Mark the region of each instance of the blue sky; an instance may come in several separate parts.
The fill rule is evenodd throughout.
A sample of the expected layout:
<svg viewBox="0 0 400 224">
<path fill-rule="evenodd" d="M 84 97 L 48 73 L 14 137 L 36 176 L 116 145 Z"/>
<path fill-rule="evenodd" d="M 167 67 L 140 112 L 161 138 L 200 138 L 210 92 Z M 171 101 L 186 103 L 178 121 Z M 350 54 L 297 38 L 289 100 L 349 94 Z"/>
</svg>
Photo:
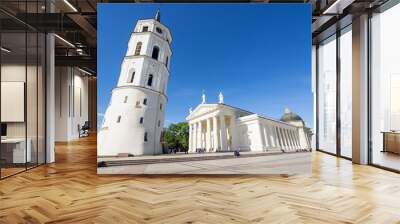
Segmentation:
<svg viewBox="0 0 400 224">
<path fill-rule="evenodd" d="M 153 18 L 158 7 L 161 12 L 161 22 L 170 28 L 173 38 L 172 49 L 173 53 L 170 63 L 170 76 L 168 86 L 165 126 L 172 122 L 184 121 L 190 107 L 195 108 L 201 101 L 202 89 L 206 93 L 207 103 L 218 103 L 218 92 L 223 91 L 225 103 L 269 117 L 279 119 L 286 106 L 303 117 L 308 126 L 312 128 L 311 57 L 311 4 L 252 4 L 98 4 L 98 109 L 100 122 L 108 105 L 112 89 L 116 86 L 120 71 L 120 66 L 127 49 L 128 41 L 137 19 Z"/>
</svg>

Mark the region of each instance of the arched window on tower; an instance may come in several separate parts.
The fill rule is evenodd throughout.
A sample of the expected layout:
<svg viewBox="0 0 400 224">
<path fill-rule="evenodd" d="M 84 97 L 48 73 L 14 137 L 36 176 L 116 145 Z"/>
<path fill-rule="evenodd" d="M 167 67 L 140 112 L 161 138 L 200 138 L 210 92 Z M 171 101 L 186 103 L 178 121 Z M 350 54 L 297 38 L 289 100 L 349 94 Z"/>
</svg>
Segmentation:
<svg viewBox="0 0 400 224">
<path fill-rule="evenodd" d="M 142 44 L 142 42 L 138 42 L 136 46 L 135 53 L 134 55 L 136 56 L 140 55 Z"/>
<path fill-rule="evenodd" d="M 169 57 L 167 55 L 165 64 L 168 69 L 168 67 Z"/>
<path fill-rule="evenodd" d="M 153 79 L 153 75 L 151 74 L 150 74 L 147 81 L 147 86 L 152 86 Z"/>
<path fill-rule="evenodd" d="M 127 82 L 129 83 L 133 83 L 135 75 L 135 71 L 131 71 L 133 72 L 129 72 L 131 73 L 129 74 Z"/>
<path fill-rule="evenodd" d="M 152 54 L 152 58 L 156 60 L 158 60 L 159 52 L 159 47 L 155 46 L 153 48 Z"/>
</svg>

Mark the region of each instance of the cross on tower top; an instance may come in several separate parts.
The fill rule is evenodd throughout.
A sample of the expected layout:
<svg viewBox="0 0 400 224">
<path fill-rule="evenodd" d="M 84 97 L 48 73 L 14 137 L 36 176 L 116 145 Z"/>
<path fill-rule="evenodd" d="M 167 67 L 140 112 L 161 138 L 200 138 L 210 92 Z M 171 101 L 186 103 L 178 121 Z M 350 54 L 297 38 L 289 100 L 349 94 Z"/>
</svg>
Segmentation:
<svg viewBox="0 0 400 224">
<path fill-rule="evenodd" d="M 159 23 L 160 21 L 160 11 L 158 8 L 155 16 L 155 21 L 156 19 Z"/>
</svg>

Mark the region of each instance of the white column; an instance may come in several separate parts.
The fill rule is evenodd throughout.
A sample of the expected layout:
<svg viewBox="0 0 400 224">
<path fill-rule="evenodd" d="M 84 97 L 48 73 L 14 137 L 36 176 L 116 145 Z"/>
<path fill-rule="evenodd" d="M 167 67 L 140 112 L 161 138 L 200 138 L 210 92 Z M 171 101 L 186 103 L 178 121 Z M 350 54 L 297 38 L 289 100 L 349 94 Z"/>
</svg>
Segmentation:
<svg viewBox="0 0 400 224">
<path fill-rule="evenodd" d="M 288 129 L 284 129 L 284 131 L 287 141 L 288 149 L 292 149 L 292 146 L 290 137 L 288 133 Z"/>
<path fill-rule="evenodd" d="M 299 149 L 300 147 L 301 149 L 299 134 L 299 129 L 297 129 L 295 133 L 297 144 Z"/>
<path fill-rule="evenodd" d="M 287 149 L 285 138 L 283 134 L 282 130 L 279 126 L 278 128 L 278 132 L 281 140 L 281 143 L 282 149 Z"/>
<path fill-rule="evenodd" d="M 274 126 L 269 126 L 268 128 L 270 133 L 270 137 L 271 147 L 277 147 L 277 141 L 274 130 Z"/>
<path fill-rule="evenodd" d="M 286 134 L 289 141 L 289 143 L 290 149 L 294 149 L 294 146 L 292 138 L 290 134 L 290 130 L 288 129 L 286 129 Z"/>
<path fill-rule="evenodd" d="M 313 115 L 314 113 L 313 120 L 313 127 L 314 133 L 317 129 L 317 104 L 317 49 L 316 45 L 313 45 L 312 48 L 312 60 L 311 58 L 312 64 L 312 73 L 311 71 L 312 77 L 312 85 L 313 105 Z M 317 140 L 316 139 L 316 135 L 313 135 L 313 148 L 315 149 L 317 148 L 316 144 Z M 298 132 L 297 128 L 296 131 L 297 132 Z M 296 134 L 296 138 L 297 140 L 297 136 Z M 299 144 L 298 147 L 299 148 L 300 148 Z"/>
<path fill-rule="evenodd" d="M 46 35 L 46 50 L 47 48 L 46 54 L 47 68 L 46 81 L 47 85 L 46 94 L 46 126 L 46 163 L 51 163 L 55 162 L 55 102 L 55 44 L 54 33 L 50 33 Z M 54 11 L 52 4 L 48 3 L 48 7 L 50 8 L 50 12 Z"/>
<path fill-rule="evenodd" d="M 229 127 L 228 124 L 225 124 L 226 131 L 227 135 L 227 149 L 231 151 L 232 151 L 233 141 L 233 133 L 232 124 L 232 120 L 231 116 L 226 117 L 228 118 L 229 122 Z"/>
<path fill-rule="evenodd" d="M 286 133 L 289 143 L 289 148 L 293 150 L 294 149 L 294 145 L 292 141 L 292 139 L 290 135 L 290 130 L 288 129 L 286 129 Z"/>
<path fill-rule="evenodd" d="M 283 137 L 284 143 L 286 149 L 290 149 L 290 148 L 287 137 L 285 133 L 285 131 L 282 127 L 280 130 Z"/>
<path fill-rule="evenodd" d="M 282 137 L 282 138 L 284 142 L 285 149 L 290 149 L 289 146 L 286 134 L 285 135 L 285 131 L 282 127 L 280 130 Z"/>
<path fill-rule="evenodd" d="M 202 135 L 202 128 L 201 121 L 199 121 L 198 124 L 198 133 L 199 131 L 198 136 L 198 148 L 203 148 Z"/>
<path fill-rule="evenodd" d="M 359 164 L 368 164 L 368 52 L 368 17 L 367 13 L 353 19 L 352 28 L 352 162 Z"/>
<path fill-rule="evenodd" d="M 201 128 L 202 143 L 202 147 L 203 149 L 206 148 L 206 140 L 205 129 L 203 127 L 203 121 L 201 121 L 201 126 L 202 130 Z"/>
<path fill-rule="evenodd" d="M 201 122 L 199 122 L 197 123 L 198 127 L 198 142 L 197 146 L 198 148 L 202 148 L 202 137 Z"/>
<path fill-rule="evenodd" d="M 207 118 L 206 123 L 206 147 L 205 147 L 207 151 L 210 151 L 211 145 L 211 123 L 210 118 Z"/>
<path fill-rule="evenodd" d="M 213 144 L 214 150 L 215 152 L 218 148 L 219 147 L 218 142 L 218 129 L 217 118 L 216 116 L 212 118 L 213 120 L 213 142 L 214 140 Z"/>
<path fill-rule="evenodd" d="M 277 128 L 275 125 L 272 129 L 274 134 L 275 147 L 277 148 L 281 147 L 281 143 L 278 135 L 279 134 L 277 130 Z"/>
<path fill-rule="evenodd" d="M 281 131 L 283 138 L 285 142 L 285 145 L 286 149 L 290 150 L 290 146 L 287 135 L 286 136 L 286 131 L 283 127 L 281 130 Z"/>
<path fill-rule="evenodd" d="M 293 132 L 296 144 L 297 147 L 295 148 L 300 149 L 299 139 L 298 136 L 298 130 L 297 129 Z"/>
<path fill-rule="evenodd" d="M 189 152 L 192 152 L 193 150 L 193 145 L 192 143 L 193 139 L 193 131 L 192 133 L 193 125 L 191 124 L 189 124 L 189 150 L 188 148 Z"/>
<path fill-rule="evenodd" d="M 270 140 L 268 134 L 269 134 L 268 127 L 270 125 L 265 125 L 263 128 L 264 135 L 265 139 L 265 147 L 266 149 L 271 147 Z"/>
<path fill-rule="evenodd" d="M 263 124 L 259 122 L 258 124 L 259 126 L 259 130 L 260 142 L 261 146 L 259 147 L 261 147 L 261 151 L 264 151 L 265 147 L 266 149 L 265 139 L 265 135 L 263 130 L 264 128 L 263 129 Z"/>
<path fill-rule="evenodd" d="M 290 130 L 289 133 L 290 136 L 292 141 L 293 147 L 293 149 L 297 149 L 297 145 L 293 132 L 293 130 Z"/>
<path fill-rule="evenodd" d="M 238 140 L 238 135 L 236 127 L 236 118 L 233 114 L 231 117 L 230 115 L 230 126 L 232 142 L 231 144 L 232 150 L 237 150 L 238 144 L 239 143 Z"/>
<path fill-rule="evenodd" d="M 194 138 L 193 151 L 195 152 L 198 147 L 198 123 L 194 123 L 193 126 L 194 124 L 194 129 L 193 134 L 194 132 Z"/>
<path fill-rule="evenodd" d="M 285 149 L 285 145 L 281 130 L 278 126 L 277 131 L 279 137 L 281 149 Z"/>
<path fill-rule="evenodd" d="M 226 151 L 227 149 L 227 139 L 225 123 L 225 117 L 223 113 L 220 113 L 219 117 L 220 119 L 220 134 L 221 150 Z"/>
<path fill-rule="evenodd" d="M 293 143 L 294 149 L 297 149 L 297 144 L 296 139 L 294 135 L 294 130 L 291 130 L 290 132 Z"/>
</svg>

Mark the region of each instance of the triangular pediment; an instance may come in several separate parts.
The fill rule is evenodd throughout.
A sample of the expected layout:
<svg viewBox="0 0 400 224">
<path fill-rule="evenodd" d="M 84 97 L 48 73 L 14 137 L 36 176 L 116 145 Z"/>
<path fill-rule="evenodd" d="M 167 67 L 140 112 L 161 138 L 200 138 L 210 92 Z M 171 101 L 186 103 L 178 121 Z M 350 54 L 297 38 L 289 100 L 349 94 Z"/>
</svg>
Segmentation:
<svg viewBox="0 0 400 224">
<path fill-rule="evenodd" d="M 186 120 L 189 120 L 194 118 L 208 113 L 214 111 L 218 109 L 218 104 L 200 104 L 187 116 Z"/>
</svg>

